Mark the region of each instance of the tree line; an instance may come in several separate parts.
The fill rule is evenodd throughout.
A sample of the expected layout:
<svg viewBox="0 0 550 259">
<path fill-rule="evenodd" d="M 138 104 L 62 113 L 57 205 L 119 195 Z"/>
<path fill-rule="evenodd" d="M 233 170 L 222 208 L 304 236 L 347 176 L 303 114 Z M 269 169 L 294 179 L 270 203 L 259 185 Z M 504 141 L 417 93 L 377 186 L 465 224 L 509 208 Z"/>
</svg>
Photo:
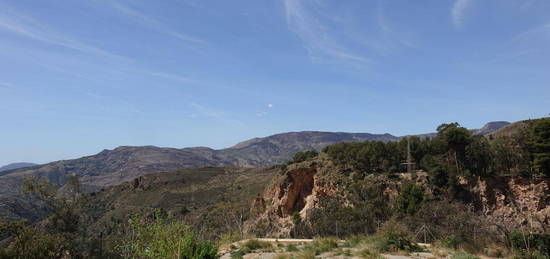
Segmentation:
<svg viewBox="0 0 550 259">
<path fill-rule="evenodd" d="M 409 142 L 411 155 L 417 169 L 421 169 L 429 172 L 433 182 L 439 185 L 444 185 L 459 175 L 486 177 L 498 175 L 543 175 L 550 176 L 550 119 L 546 118 L 524 122 L 527 126 L 519 130 L 510 136 L 488 137 L 476 135 L 456 122 L 442 124 L 438 127 L 436 137 L 423 137 L 413 136 L 394 142 L 369 141 L 360 143 L 340 143 L 328 146 L 322 150 L 338 165 L 357 171 L 372 174 L 403 172 L 407 155 L 407 142 Z"/>
</svg>

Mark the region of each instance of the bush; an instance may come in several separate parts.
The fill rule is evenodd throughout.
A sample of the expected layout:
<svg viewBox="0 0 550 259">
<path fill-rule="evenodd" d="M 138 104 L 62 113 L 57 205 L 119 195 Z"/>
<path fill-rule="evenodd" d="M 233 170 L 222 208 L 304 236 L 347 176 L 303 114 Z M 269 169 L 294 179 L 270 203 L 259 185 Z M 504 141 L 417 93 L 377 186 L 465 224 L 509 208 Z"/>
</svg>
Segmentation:
<svg viewBox="0 0 550 259">
<path fill-rule="evenodd" d="M 313 158 L 317 157 L 319 153 L 315 150 L 308 150 L 310 151 L 301 152 L 297 152 L 293 158 L 292 162 L 295 163 L 299 163 Z"/>
<path fill-rule="evenodd" d="M 411 240 L 410 235 L 406 227 L 402 225 L 394 220 L 389 220 L 380 228 L 377 234 L 378 240 L 376 246 L 380 251 L 385 252 L 407 251 L 408 252 L 420 251 L 422 250 L 416 243 Z"/>
<path fill-rule="evenodd" d="M 421 187 L 419 187 L 412 183 L 405 183 L 401 189 L 399 195 L 396 199 L 396 207 L 398 212 L 402 215 L 413 215 L 420 208 L 422 203 L 424 200 L 424 193 Z"/>
<path fill-rule="evenodd" d="M 480 259 L 479 257 L 474 255 L 463 253 L 456 253 L 458 254 L 453 254 L 451 258 L 452 259 Z"/>
<path fill-rule="evenodd" d="M 246 253 L 246 252 L 241 249 L 236 251 L 235 251 L 230 254 L 230 258 L 233 259 L 242 259 L 243 257 Z"/>
<path fill-rule="evenodd" d="M 0 259 L 17 258 L 32 258 L 41 259 L 61 257 L 63 253 L 66 249 L 65 245 L 67 242 L 63 235 L 44 233 L 37 230 L 31 226 L 27 225 L 26 221 L 22 220 L 23 221 L 11 222 L 0 222 L 0 236 L 7 233 L 11 235 L 13 241 L 9 246 L 4 248 L 0 246 Z"/>
<path fill-rule="evenodd" d="M 297 255 L 297 259 L 315 259 L 316 251 L 312 249 L 307 249 L 306 247 L 301 253 Z"/>
<path fill-rule="evenodd" d="M 250 239 L 243 244 L 243 248 L 245 248 L 251 251 L 257 250 L 260 249 L 268 249 L 272 248 L 272 247 L 271 243 L 263 241 L 260 241 L 256 239 Z"/>
<path fill-rule="evenodd" d="M 333 248 L 337 248 L 338 246 L 338 239 L 336 238 L 321 238 L 323 239 L 315 240 L 312 245 L 315 247 L 316 254 L 318 254 L 332 250 Z"/>
<path fill-rule="evenodd" d="M 539 255 L 547 257 L 550 257 L 550 234 L 534 234 L 518 232 L 512 232 L 508 236 L 512 249 L 517 252 L 524 255 Z"/>
<path fill-rule="evenodd" d="M 130 221 L 130 227 L 128 230 L 128 234 L 124 236 L 121 243 L 118 247 L 120 253 L 126 257 L 151 258 L 170 258 L 205 259 L 218 258 L 216 246 L 210 242 L 198 240 L 195 233 L 186 226 L 171 219 L 165 219 L 161 216 L 160 211 L 157 211 L 152 220 L 142 219 L 135 215 Z"/>
<path fill-rule="evenodd" d="M 363 249 L 359 254 L 359 255 L 361 258 L 370 259 L 381 259 L 383 258 L 380 254 L 373 251 L 367 248 Z"/>
<path fill-rule="evenodd" d="M 462 248 L 468 251 L 476 251 L 493 243 L 497 239 L 495 234 L 488 226 L 490 225 L 484 219 L 463 204 L 457 202 L 441 201 L 433 201 L 424 203 L 414 216 L 404 219 L 411 230 L 417 231 L 421 228 L 424 227 L 428 233 L 426 242 L 439 242 L 444 246 L 454 248 Z"/>
<path fill-rule="evenodd" d="M 442 246 L 448 248 L 457 249 L 460 244 L 461 242 L 462 244 L 462 240 L 456 236 L 452 235 L 449 236 L 441 239 L 440 242 Z"/>
<path fill-rule="evenodd" d="M 379 195 L 385 190 L 382 184 L 367 182 L 366 180 L 352 185 L 349 189 L 348 201 L 334 197 L 324 197 L 319 201 L 320 207 L 312 210 L 311 216 L 308 225 L 311 229 L 310 236 L 336 236 L 340 238 L 358 234 L 375 233 L 378 223 L 386 220 L 391 212 L 388 201 L 383 195 Z M 351 206 L 343 205 L 350 201 Z"/>
<path fill-rule="evenodd" d="M 287 251 L 290 252 L 297 252 L 298 250 L 298 249 L 295 244 L 288 244 L 288 246 L 286 248 Z"/>
</svg>

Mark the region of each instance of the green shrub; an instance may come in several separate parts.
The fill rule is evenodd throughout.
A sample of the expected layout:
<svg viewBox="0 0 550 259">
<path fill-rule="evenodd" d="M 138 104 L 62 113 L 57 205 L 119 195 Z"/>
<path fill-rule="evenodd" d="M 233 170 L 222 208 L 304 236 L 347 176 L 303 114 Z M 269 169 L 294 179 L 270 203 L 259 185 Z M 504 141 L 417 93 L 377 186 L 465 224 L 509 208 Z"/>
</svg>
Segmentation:
<svg viewBox="0 0 550 259">
<path fill-rule="evenodd" d="M 256 239 L 250 239 L 243 244 L 243 248 L 246 248 L 252 251 L 260 249 L 271 249 L 272 247 L 271 243 L 263 241 L 260 241 Z"/>
<path fill-rule="evenodd" d="M 297 246 L 294 244 L 288 244 L 288 246 L 286 248 L 287 251 L 290 252 L 297 252 L 298 250 Z"/>
<path fill-rule="evenodd" d="M 361 258 L 370 259 L 382 259 L 383 257 L 378 253 L 371 250 L 371 249 L 366 248 L 362 250 L 361 250 L 359 254 L 358 254 Z"/>
<path fill-rule="evenodd" d="M 321 238 L 323 239 L 315 240 L 313 243 L 316 249 L 316 253 L 318 254 L 332 250 L 333 248 L 337 248 L 338 246 L 338 239 L 334 238 Z"/>
<path fill-rule="evenodd" d="M 284 254 L 277 254 L 275 257 L 275 259 L 286 259 L 290 258 L 288 255 Z"/>
<path fill-rule="evenodd" d="M 319 153 L 315 150 L 308 150 L 310 151 L 298 152 L 297 152 L 293 158 L 292 162 L 295 163 L 299 163 L 313 158 L 317 157 Z"/>
<path fill-rule="evenodd" d="M 403 215 L 412 215 L 420 208 L 422 203 L 424 200 L 424 193 L 421 187 L 419 187 L 412 183 L 408 182 L 404 183 L 398 196 L 396 199 L 396 208 L 398 212 Z"/>
<path fill-rule="evenodd" d="M 459 237 L 452 235 L 449 236 L 444 238 L 440 240 L 441 245 L 447 248 L 457 249 L 460 243 L 462 243 L 462 241 Z"/>
<path fill-rule="evenodd" d="M 136 258 L 170 258 L 203 259 L 218 258 L 217 251 L 217 246 L 208 241 L 202 241 L 198 239 L 195 233 L 186 226 L 179 222 L 169 219 L 164 219 L 158 210 L 153 219 L 149 221 L 142 219 L 135 215 L 130 222 L 130 228 L 127 235 L 124 236 L 121 243 L 118 247 L 121 254 L 125 257 Z"/>
<path fill-rule="evenodd" d="M 314 251 L 316 250 L 305 248 L 302 252 L 297 255 L 297 259 L 315 259 L 316 252 Z"/>
<path fill-rule="evenodd" d="M 60 257 L 66 249 L 65 245 L 67 241 L 64 235 L 44 233 L 37 230 L 31 226 L 27 225 L 26 220 L 14 222 L 0 222 L 0 235 L 7 233 L 13 234 L 12 238 L 13 242 L 9 246 L 5 247 L 0 246 L 0 259 L 17 258 L 30 258 L 43 259 Z"/>
<path fill-rule="evenodd" d="M 379 250 L 384 252 L 389 251 L 389 252 L 402 251 L 412 252 L 415 251 L 420 251 L 422 250 L 416 243 L 411 240 L 410 235 L 405 226 L 402 225 L 394 220 L 389 220 L 380 228 L 377 234 L 377 239 L 376 246 Z"/>
<path fill-rule="evenodd" d="M 529 255 L 536 255 L 540 254 L 541 256 L 550 257 L 550 234 L 534 234 L 518 232 L 513 232 L 508 235 L 512 249 L 520 254 Z"/>
<path fill-rule="evenodd" d="M 451 259 L 481 259 L 477 256 L 465 253 L 456 253 L 458 254 L 453 254 L 451 257 Z"/>
<path fill-rule="evenodd" d="M 233 259 L 242 259 L 243 257 L 246 253 L 246 252 L 241 249 L 240 249 L 236 251 L 235 251 L 230 254 L 230 258 Z"/>
</svg>

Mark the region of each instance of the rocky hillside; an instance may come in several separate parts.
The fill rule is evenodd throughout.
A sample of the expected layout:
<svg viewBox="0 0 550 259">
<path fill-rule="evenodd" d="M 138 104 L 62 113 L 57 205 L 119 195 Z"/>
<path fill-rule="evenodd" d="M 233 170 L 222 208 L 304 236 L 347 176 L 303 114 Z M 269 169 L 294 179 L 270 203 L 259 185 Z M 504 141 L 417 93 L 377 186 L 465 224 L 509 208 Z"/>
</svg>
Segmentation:
<svg viewBox="0 0 550 259">
<path fill-rule="evenodd" d="M 0 167 L 0 173 L 6 171 L 23 168 L 28 167 L 36 166 L 38 164 L 23 162 L 19 162 L 21 163 L 13 163 L 3 166 Z"/>
<path fill-rule="evenodd" d="M 142 214 L 153 213 L 154 209 L 159 209 L 171 216 L 184 220 L 188 225 L 194 226 L 197 231 L 212 238 L 217 238 L 226 233 L 230 233 L 236 229 L 241 228 L 248 215 L 250 200 L 262 192 L 281 167 L 257 168 L 211 167 L 212 168 L 189 169 L 143 175 L 133 180 L 119 185 L 108 187 L 101 191 L 89 194 L 86 214 L 94 219 L 89 229 L 94 234 L 121 226 L 120 222 L 125 222 L 134 214 Z"/>
<path fill-rule="evenodd" d="M 9 170 L 0 173 L 0 202 L 0 215 L 18 217 L 22 216 L 35 215 L 41 209 L 29 204 L 24 204 L 19 196 L 19 187 L 24 176 L 29 175 L 36 175 L 47 179 L 58 186 L 63 186 L 70 175 L 78 175 L 85 190 L 90 191 L 96 191 L 107 186 L 111 186 L 130 181 L 145 174 L 191 168 L 232 166 L 243 167 L 259 167 L 268 166 L 285 162 L 291 159 L 296 152 L 314 149 L 319 150 L 328 145 L 341 142 L 383 141 L 383 142 L 399 140 L 401 138 L 388 134 L 348 133 L 341 133 L 310 131 L 279 134 L 263 138 L 256 138 L 242 142 L 230 148 L 216 150 L 205 147 L 186 148 L 180 149 L 149 146 L 137 147 L 119 147 L 113 150 L 105 150 L 97 154 L 77 159 L 59 161 L 35 166 Z"/>
<path fill-rule="evenodd" d="M 59 186 L 63 185 L 69 175 L 74 174 L 80 177 L 81 181 L 88 189 L 93 190 L 106 186 L 116 185 L 148 173 L 181 169 L 216 166 L 261 167 L 286 162 L 297 152 L 314 149 L 320 149 L 324 146 L 340 142 L 357 142 L 369 140 L 391 141 L 399 138 L 389 134 L 339 133 L 306 131 L 308 132 L 294 132 L 275 135 L 263 138 L 257 138 L 243 142 L 229 148 L 218 150 L 202 147 L 177 149 L 173 148 L 163 148 L 151 146 L 135 147 L 119 147 L 113 150 L 105 150 L 97 154 L 77 159 L 58 161 L 39 166 L 5 171 L 0 177 L 0 185 L 5 187 L 0 190 L 0 196 L 8 194 L 13 195 L 18 193 L 18 187 L 24 175 L 37 175 L 48 179 Z"/>
<path fill-rule="evenodd" d="M 476 130 L 474 130 L 475 134 L 480 135 L 485 135 L 491 133 L 500 129 L 511 124 L 510 122 L 504 121 L 493 121 L 495 122 L 490 122 L 486 124 L 481 128 Z"/>
<path fill-rule="evenodd" d="M 546 232 L 550 227 L 550 178 L 546 177 L 529 178 L 525 177 L 498 177 L 485 179 L 461 177 L 458 187 L 463 190 L 462 197 L 449 197 L 444 193 L 435 192 L 427 173 L 422 171 L 413 173 L 370 175 L 358 178 L 341 167 L 335 166 L 327 156 L 323 155 L 317 159 L 290 165 L 279 174 L 261 195 L 254 199 L 251 210 L 253 218 L 247 222 L 246 231 L 271 237 L 285 237 L 298 236 L 299 224 L 319 224 L 319 210 L 324 216 L 330 214 L 329 203 L 322 202 L 328 200 L 338 200 L 339 211 L 350 210 L 345 212 L 351 214 L 350 225 L 360 222 L 352 208 L 358 190 L 354 188 L 358 183 L 364 190 L 377 186 L 377 190 L 370 199 L 383 201 L 379 206 L 392 205 L 387 209 L 396 210 L 406 185 L 411 183 L 424 193 L 424 204 L 444 199 L 446 203 L 456 202 L 463 205 L 465 209 L 471 210 L 471 216 L 479 217 L 479 222 L 484 222 L 495 230 L 504 231 L 527 228 Z M 331 228 L 335 228 L 335 219 L 343 225 L 346 219 L 336 216 L 332 221 Z M 344 232 L 345 226 L 341 226 L 340 234 Z M 368 218 L 367 212 L 361 217 Z M 417 219 L 422 216 L 414 215 Z"/>
<path fill-rule="evenodd" d="M 251 234 L 273 237 L 352 236 L 357 234 L 374 233 L 384 222 L 397 219 L 408 232 L 429 231 L 432 241 L 452 240 L 465 245 L 487 244 L 496 241 L 505 243 L 510 233 L 521 232 L 547 233 L 550 228 L 550 167 L 533 158 L 547 157 L 550 151 L 547 144 L 550 140 L 550 120 L 544 119 L 508 125 L 495 133 L 507 133 L 496 136 L 482 137 L 469 130 L 454 124 L 438 128 L 437 136 L 427 139 L 411 138 L 407 141 L 389 142 L 342 143 L 329 146 L 316 156 L 287 165 L 263 194 L 253 201 L 251 212 L 254 216 L 247 224 L 246 230 Z M 409 149 L 417 170 L 408 171 L 403 165 Z M 454 149 L 449 143 L 456 143 L 456 135 L 461 135 L 463 150 Z"/>
</svg>

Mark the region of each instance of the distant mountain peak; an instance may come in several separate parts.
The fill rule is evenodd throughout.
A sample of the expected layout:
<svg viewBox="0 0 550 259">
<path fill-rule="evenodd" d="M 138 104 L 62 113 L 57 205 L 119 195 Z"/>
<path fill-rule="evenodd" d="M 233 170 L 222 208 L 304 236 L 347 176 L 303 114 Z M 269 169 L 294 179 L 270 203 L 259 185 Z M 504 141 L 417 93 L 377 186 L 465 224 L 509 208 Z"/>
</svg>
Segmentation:
<svg viewBox="0 0 550 259">
<path fill-rule="evenodd" d="M 487 123 L 481 128 L 477 130 L 475 130 L 475 134 L 478 135 L 484 135 L 493 132 L 511 124 L 510 122 L 506 121 L 493 121 Z"/>
<path fill-rule="evenodd" d="M 13 163 L 0 167 L 0 172 L 17 169 L 34 166 L 38 165 L 37 164 L 25 162 L 19 162 L 17 163 Z"/>
</svg>

